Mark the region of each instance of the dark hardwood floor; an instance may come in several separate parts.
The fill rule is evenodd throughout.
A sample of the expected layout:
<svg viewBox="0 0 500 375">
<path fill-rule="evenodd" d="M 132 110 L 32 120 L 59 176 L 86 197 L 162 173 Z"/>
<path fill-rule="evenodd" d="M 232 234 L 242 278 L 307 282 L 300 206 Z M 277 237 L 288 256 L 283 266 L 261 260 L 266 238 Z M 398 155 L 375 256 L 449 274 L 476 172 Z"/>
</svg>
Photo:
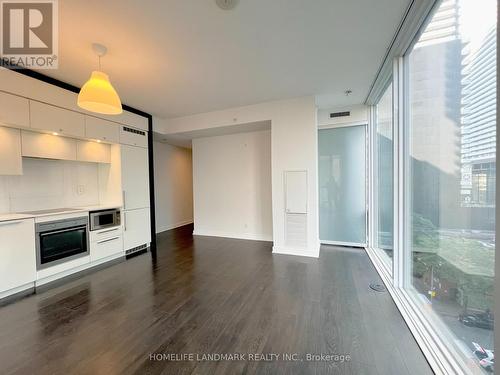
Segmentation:
<svg viewBox="0 0 500 375">
<path fill-rule="evenodd" d="M 307 374 L 429 374 L 431 370 L 388 294 L 372 291 L 368 286 L 370 282 L 380 281 L 366 254 L 361 250 L 323 246 L 320 259 L 313 259 L 271 254 L 271 243 L 206 237 L 193 237 L 191 225 L 158 235 L 158 259 L 153 263 L 149 254 L 142 255 L 0 308 L 0 374 Z M 197 361 L 196 356 L 215 353 L 224 354 L 240 353 L 246 356 L 245 361 Z M 247 358 L 254 353 L 298 354 L 297 361 L 267 361 Z M 306 353 L 350 355 L 350 361 L 307 361 Z M 161 355 L 193 355 L 195 360 L 150 360 L 153 353 Z"/>
</svg>

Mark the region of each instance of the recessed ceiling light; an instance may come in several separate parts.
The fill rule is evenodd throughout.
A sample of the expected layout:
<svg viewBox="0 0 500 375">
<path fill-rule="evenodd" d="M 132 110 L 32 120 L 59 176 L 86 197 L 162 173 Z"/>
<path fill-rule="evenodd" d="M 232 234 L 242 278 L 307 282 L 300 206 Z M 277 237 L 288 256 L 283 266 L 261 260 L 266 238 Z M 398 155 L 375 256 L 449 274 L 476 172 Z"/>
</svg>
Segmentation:
<svg viewBox="0 0 500 375">
<path fill-rule="evenodd" d="M 225 10 L 230 10 L 235 8 L 238 3 L 238 0 L 215 0 L 217 5 L 222 9 Z"/>
<path fill-rule="evenodd" d="M 52 135 L 56 136 L 59 134 L 57 132 L 53 132 Z"/>
</svg>

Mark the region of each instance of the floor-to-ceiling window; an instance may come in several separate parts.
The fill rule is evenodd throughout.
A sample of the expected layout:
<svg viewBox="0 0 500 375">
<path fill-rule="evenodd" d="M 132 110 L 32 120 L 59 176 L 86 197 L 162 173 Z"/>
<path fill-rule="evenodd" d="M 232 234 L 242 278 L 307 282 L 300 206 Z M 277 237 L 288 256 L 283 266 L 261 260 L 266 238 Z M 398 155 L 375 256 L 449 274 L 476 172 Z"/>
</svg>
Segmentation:
<svg viewBox="0 0 500 375">
<path fill-rule="evenodd" d="M 410 13 L 389 52 L 391 56 L 383 64 L 368 100 L 372 107 L 370 134 L 370 204 L 373 214 L 369 215 L 370 243 L 367 251 L 436 373 L 482 373 L 494 371 L 494 291 L 496 152 L 497 0 L 424 0 L 411 4 Z"/>
<path fill-rule="evenodd" d="M 405 135 L 403 148 L 404 162 L 404 214 L 402 218 L 404 227 L 404 245 L 402 251 L 406 255 L 407 273 L 403 287 L 412 294 L 428 320 L 455 351 L 471 371 L 493 370 L 493 326 L 493 303 L 495 234 L 496 78 L 496 0 L 448 0 L 440 2 L 431 15 L 410 51 L 404 57 L 404 81 L 406 92 L 403 107 L 405 117 L 402 126 Z"/>
<path fill-rule="evenodd" d="M 374 247 L 379 250 L 383 260 L 388 264 L 392 263 L 393 253 L 393 105 L 392 84 L 389 84 L 375 107 L 374 128 L 374 139 L 373 143 L 374 151 L 374 177 L 375 175 L 374 198 L 375 221 L 374 230 Z"/>
</svg>

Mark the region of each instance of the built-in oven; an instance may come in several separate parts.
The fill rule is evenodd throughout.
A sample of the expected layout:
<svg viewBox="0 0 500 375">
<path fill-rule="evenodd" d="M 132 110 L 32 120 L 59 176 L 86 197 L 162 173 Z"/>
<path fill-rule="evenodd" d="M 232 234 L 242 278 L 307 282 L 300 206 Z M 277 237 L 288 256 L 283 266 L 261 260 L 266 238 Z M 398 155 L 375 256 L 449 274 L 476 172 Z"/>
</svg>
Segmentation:
<svg viewBox="0 0 500 375">
<path fill-rule="evenodd" d="M 42 269 L 65 262 L 81 257 L 89 255 L 88 236 L 88 216 L 60 220 L 47 222 L 36 223 L 35 229 L 36 233 L 36 237 L 37 269 Z"/>
<path fill-rule="evenodd" d="M 118 226 L 120 226 L 120 217 L 121 217 L 119 209 L 108 209 L 104 210 L 92 211 L 89 213 L 90 227 L 91 231 Z"/>
</svg>

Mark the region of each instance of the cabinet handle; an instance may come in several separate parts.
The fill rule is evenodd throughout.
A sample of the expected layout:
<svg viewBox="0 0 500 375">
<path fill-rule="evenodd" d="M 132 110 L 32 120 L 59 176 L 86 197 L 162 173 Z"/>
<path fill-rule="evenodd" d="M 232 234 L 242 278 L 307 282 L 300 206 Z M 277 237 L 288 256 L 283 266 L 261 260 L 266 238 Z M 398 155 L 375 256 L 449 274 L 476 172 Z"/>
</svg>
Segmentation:
<svg viewBox="0 0 500 375">
<path fill-rule="evenodd" d="M 104 243 L 113 241 L 118 239 L 121 237 L 113 237 L 115 238 L 105 239 L 107 240 L 98 241 L 97 244 L 102 244 Z"/>
<path fill-rule="evenodd" d="M 124 223 L 124 231 L 127 231 L 126 218 L 126 214 L 124 211 L 123 215 Z"/>
<path fill-rule="evenodd" d="M 126 209 L 126 194 L 124 190 L 122 190 L 122 195 L 123 209 Z"/>
<path fill-rule="evenodd" d="M 101 234 L 111 232 L 116 231 L 120 228 L 111 228 L 113 229 L 104 230 L 99 232 L 98 234 Z"/>
</svg>

